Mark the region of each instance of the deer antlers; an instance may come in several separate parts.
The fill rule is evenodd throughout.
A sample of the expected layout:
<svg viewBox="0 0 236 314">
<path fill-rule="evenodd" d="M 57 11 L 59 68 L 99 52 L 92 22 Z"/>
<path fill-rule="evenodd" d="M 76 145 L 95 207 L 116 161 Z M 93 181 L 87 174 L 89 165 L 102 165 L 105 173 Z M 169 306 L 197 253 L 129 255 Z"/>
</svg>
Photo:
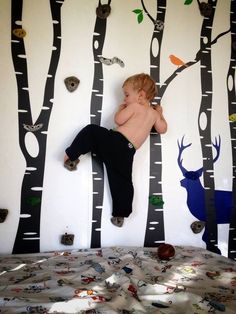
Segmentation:
<svg viewBox="0 0 236 314">
<path fill-rule="evenodd" d="M 189 172 L 189 171 L 184 168 L 183 165 L 183 161 L 182 154 L 185 149 L 192 145 L 192 143 L 190 143 L 186 145 L 184 145 L 184 136 L 183 136 L 180 144 L 179 140 L 177 141 L 179 150 L 178 159 L 178 164 L 184 176 Z M 213 160 L 213 163 L 215 163 L 219 157 L 220 153 L 221 142 L 221 138 L 219 134 L 218 140 L 216 136 L 215 138 L 215 142 L 212 142 L 212 144 L 216 151 L 216 155 Z M 196 171 L 196 172 L 201 173 L 203 169 L 203 167 Z"/>
</svg>

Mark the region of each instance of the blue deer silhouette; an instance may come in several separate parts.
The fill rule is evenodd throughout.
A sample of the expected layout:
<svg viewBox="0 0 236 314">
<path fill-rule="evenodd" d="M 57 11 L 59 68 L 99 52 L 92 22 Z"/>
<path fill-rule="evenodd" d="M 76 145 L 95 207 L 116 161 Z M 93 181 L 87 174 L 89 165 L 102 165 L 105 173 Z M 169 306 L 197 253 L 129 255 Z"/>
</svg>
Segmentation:
<svg viewBox="0 0 236 314">
<path fill-rule="evenodd" d="M 181 171 L 184 177 L 180 182 L 182 187 L 186 188 L 187 194 L 187 205 L 191 213 L 194 217 L 200 221 L 206 222 L 205 192 L 205 189 L 202 184 L 200 180 L 203 173 L 203 166 L 197 170 L 193 171 L 189 171 L 184 168 L 183 163 L 183 159 L 182 154 L 184 150 L 192 145 L 192 142 L 184 146 L 184 136 L 183 136 L 180 143 L 178 139 L 179 154 L 178 155 L 178 164 Z M 230 191 L 214 190 L 214 202 L 216 213 L 216 224 L 226 224 L 230 222 L 230 214 L 232 207 L 232 192 Z M 215 163 L 219 157 L 220 153 L 221 139 L 219 135 L 219 139 L 215 138 L 215 143 L 212 144 L 216 151 L 216 155 L 212 162 Z M 205 228 L 202 239 L 206 244 L 207 238 L 207 233 Z"/>
</svg>

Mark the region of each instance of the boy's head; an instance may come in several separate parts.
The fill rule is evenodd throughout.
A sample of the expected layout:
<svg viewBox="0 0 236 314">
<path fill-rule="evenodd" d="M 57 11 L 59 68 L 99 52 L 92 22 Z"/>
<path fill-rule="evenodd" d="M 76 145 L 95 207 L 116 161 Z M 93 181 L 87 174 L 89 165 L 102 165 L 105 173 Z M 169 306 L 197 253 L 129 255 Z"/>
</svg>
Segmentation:
<svg viewBox="0 0 236 314">
<path fill-rule="evenodd" d="M 138 74 L 131 76 L 125 80 L 122 87 L 124 88 L 124 87 L 128 85 L 138 92 L 140 91 L 144 91 L 147 99 L 149 101 L 153 100 L 154 98 L 157 94 L 157 88 L 155 82 L 148 74 L 142 73 L 140 74 Z"/>
</svg>

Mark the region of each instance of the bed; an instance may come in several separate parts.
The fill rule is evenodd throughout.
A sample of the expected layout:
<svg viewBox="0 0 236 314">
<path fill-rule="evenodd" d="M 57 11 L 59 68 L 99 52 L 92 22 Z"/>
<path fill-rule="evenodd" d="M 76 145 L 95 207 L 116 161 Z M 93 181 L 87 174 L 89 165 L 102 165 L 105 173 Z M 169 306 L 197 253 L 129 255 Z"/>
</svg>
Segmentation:
<svg viewBox="0 0 236 314">
<path fill-rule="evenodd" d="M 160 260 L 157 255 L 157 248 L 123 247 L 113 247 L 98 249 L 92 249 L 70 250 L 62 252 L 53 252 L 33 254 L 1 255 L 0 260 L 0 313 L 19 313 L 23 314 L 34 313 L 124 313 L 154 313 L 189 314 L 218 313 L 222 312 L 236 314 L 236 262 L 203 249 L 189 246 L 175 246 L 175 256 L 169 260 Z"/>
</svg>

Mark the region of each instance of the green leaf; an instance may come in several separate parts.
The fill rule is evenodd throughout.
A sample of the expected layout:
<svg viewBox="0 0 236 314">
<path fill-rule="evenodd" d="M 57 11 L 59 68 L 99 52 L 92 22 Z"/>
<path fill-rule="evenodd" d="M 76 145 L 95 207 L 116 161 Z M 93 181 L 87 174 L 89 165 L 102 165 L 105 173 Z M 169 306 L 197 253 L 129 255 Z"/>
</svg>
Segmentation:
<svg viewBox="0 0 236 314">
<path fill-rule="evenodd" d="M 143 17 L 143 13 L 141 13 L 137 15 L 137 19 L 139 24 L 143 21 L 144 15 Z"/>
<path fill-rule="evenodd" d="M 184 2 L 185 5 L 190 5 L 191 4 L 193 0 L 185 0 L 185 4 Z"/>
<path fill-rule="evenodd" d="M 143 12 L 144 11 L 140 9 L 136 9 L 131 12 L 134 12 L 135 14 L 139 14 Z"/>
</svg>

